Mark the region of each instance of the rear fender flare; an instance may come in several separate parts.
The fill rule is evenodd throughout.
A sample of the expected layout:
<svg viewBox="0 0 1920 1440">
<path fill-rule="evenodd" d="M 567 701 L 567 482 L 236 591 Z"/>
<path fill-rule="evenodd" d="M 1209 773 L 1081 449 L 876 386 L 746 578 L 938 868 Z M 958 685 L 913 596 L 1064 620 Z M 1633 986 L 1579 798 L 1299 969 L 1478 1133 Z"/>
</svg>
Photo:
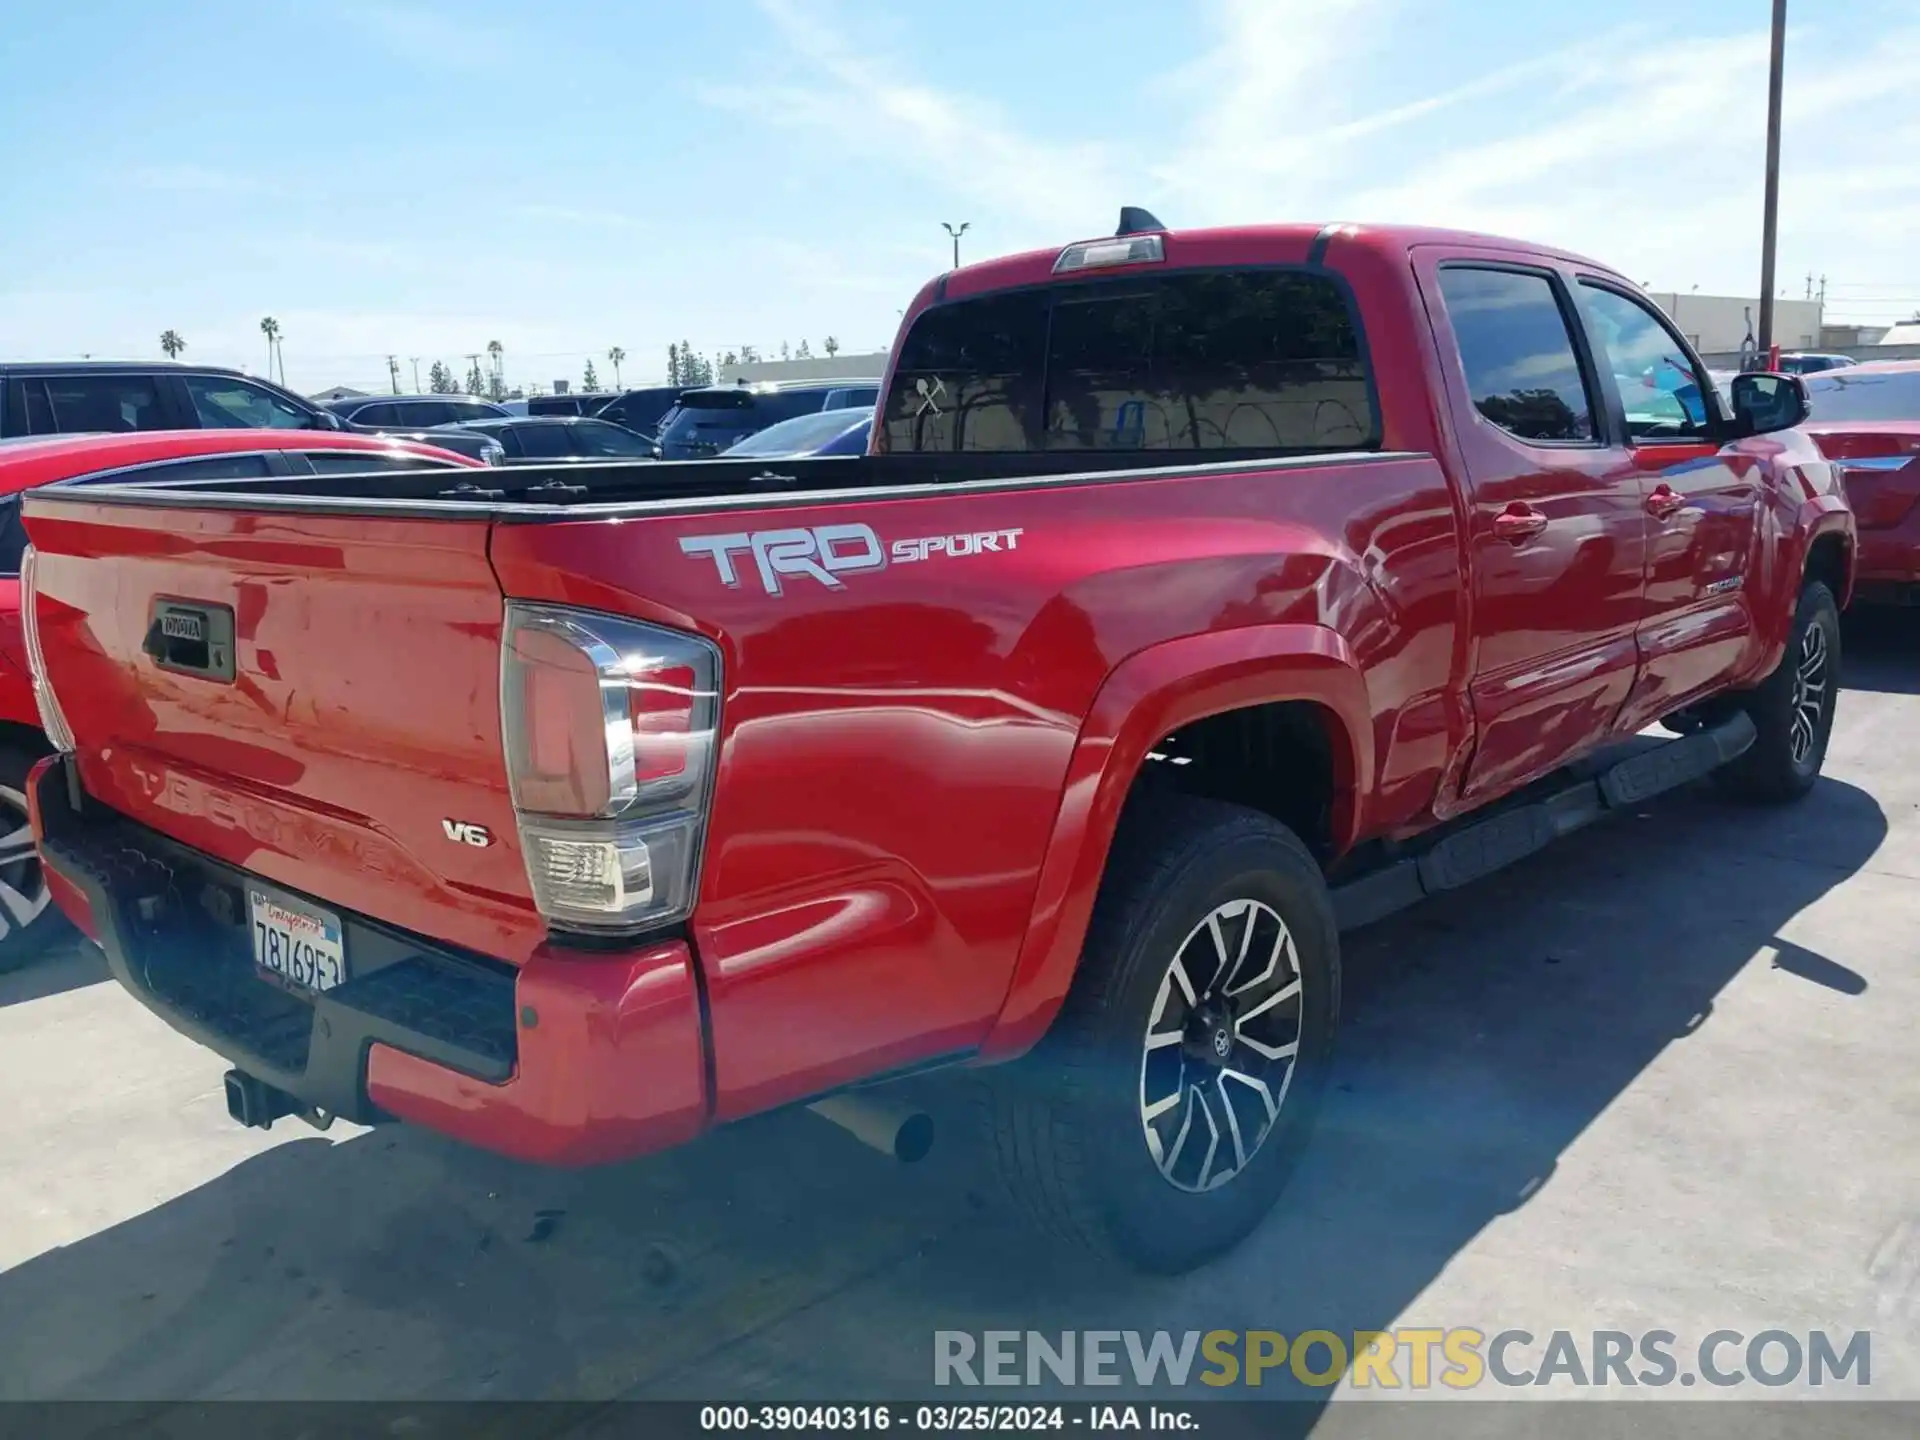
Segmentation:
<svg viewBox="0 0 1920 1440">
<path fill-rule="evenodd" d="M 1131 656 L 1112 671 L 1097 694 L 1077 738 L 1025 934 L 1000 1013 L 979 1049 L 982 1060 L 1006 1060 L 1032 1047 L 1049 1027 L 1072 982 L 1122 807 L 1152 747 L 1179 728 L 1212 715 L 1265 703 L 1301 700 L 1316 703 L 1336 716 L 1333 839 L 1336 852 L 1352 844 L 1359 825 L 1359 798 L 1373 763 L 1366 682 L 1344 639 L 1323 625 L 1289 624 L 1240 628 L 1166 641 Z"/>
</svg>

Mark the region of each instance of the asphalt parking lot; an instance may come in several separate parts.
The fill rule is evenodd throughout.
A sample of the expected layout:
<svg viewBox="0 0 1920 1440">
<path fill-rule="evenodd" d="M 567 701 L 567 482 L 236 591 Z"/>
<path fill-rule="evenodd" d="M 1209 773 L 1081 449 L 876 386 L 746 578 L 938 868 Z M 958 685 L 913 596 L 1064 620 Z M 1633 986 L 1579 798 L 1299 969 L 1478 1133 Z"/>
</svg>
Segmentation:
<svg viewBox="0 0 1920 1440">
<path fill-rule="evenodd" d="M 1353 938 L 1338 1081 L 1308 1160 L 1282 1208 L 1246 1247 L 1196 1275 L 1165 1281 L 1103 1271 L 1026 1233 L 973 1185 L 969 1146 L 952 1124 L 926 1163 L 900 1168 L 808 1114 L 769 1117 L 643 1164 L 581 1174 L 532 1172 L 406 1129 L 317 1134 L 290 1120 L 263 1136 L 231 1125 L 220 1092 L 221 1065 L 128 1000 L 82 952 L 0 981 L 0 1398 L 912 1398 L 930 1394 L 936 1328 L 1384 1330 L 1406 1325 L 1575 1330 L 1872 1330 L 1872 1397 L 1920 1399 L 1920 964 L 1920 624 L 1905 616 L 1848 618 L 1848 679 L 1824 781 L 1808 803 L 1783 811 L 1745 811 L 1692 791 L 1583 834 L 1502 876 Z"/>
</svg>

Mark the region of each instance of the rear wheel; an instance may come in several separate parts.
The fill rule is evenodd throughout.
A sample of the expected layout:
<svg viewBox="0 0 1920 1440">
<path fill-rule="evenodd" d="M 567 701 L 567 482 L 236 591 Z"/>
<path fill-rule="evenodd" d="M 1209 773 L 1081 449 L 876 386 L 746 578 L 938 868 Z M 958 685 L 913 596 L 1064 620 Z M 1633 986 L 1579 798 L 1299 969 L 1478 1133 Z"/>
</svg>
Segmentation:
<svg viewBox="0 0 1920 1440">
<path fill-rule="evenodd" d="M 1046 1227 L 1085 1246 L 1157 1272 L 1183 1271 L 1232 1246 L 1256 1226 L 1277 1198 L 1306 1142 L 1323 1085 L 1338 1013 L 1339 956 L 1332 906 L 1318 866 L 1297 838 L 1266 815 L 1234 806 L 1176 796 L 1128 818 L 1116 843 L 1073 991 L 1049 1034 L 1030 1056 L 988 1077 L 995 1154 L 1018 1201 Z"/>
<path fill-rule="evenodd" d="M 0 973 L 22 967 L 71 930 L 60 911 L 53 906 L 34 843 L 25 797 L 28 773 L 40 757 L 29 750 L 13 746 L 0 746 Z"/>
<path fill-rule="evenodd" d="M 1716 774 L 1721 790 L 1738 798 L 1773 803 L 1796 800 L 1811 790 L 1821 771 L 1831 734 L 1839 685 L 1840 635 L 1838 607 L 1824 582 L 1808 582 L 1798 603 L 1787 648 L 1778 668 L 1742 701 L 1758 732 L 1754 744 Z"/>
</svg>

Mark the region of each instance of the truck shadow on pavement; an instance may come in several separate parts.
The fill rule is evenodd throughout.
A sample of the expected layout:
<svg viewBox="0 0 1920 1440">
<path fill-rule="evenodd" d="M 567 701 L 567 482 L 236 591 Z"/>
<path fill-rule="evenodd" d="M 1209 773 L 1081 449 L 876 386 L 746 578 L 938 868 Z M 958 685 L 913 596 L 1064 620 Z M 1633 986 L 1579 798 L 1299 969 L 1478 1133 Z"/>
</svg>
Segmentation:
<svg viewBox="0 0 1920 1440">
<path fill-rule="evenodd" d="M 18 970 L 0 973 L 0 1008 L 45 998 L 111 980 L 111 974 L 104 957 L 94 945 L 76 937 Z"/>
<path fill-rule="evenodd" d="M 1850 689 L 1897 694 L 1920 694 L 1920 611 L 1887 607 L 1853 607 L 1843 615 L 1843 687 Z"/>
<path fill-rule="evenodd" d="M 985 1190 L 969 1140 L 944 1112 L 942 1141 L 923 1165 L 900 1167 L 804 1112 L 760 1118 L 676 1153 L 596 1172 L 536 1172 L 402 1128 L 322 1138 L 282 1121 L 288 1140 L 148 1212 L 0 1274 L 0 1398 L 404 1398 L 932 1399 L 933 1332 L 944 1329 L 1368 1330 L 1389 1327 L 1471 1241 L 1552 1185 L 1565 1152 L 1658 1058 L 1712 1024 L 1716 997 L 1749 964 L 1789 971 L 1781 980 L 1857 996 L 1848 965 L 1779 939 L 1787 922 L 1866 864 L 1888 832 L 1880 806 L 1865 791 L 1829 778 L 1804 804 L 1784 810 L 1737 810 L 1698 789 L 1580 834 L 1517 868 L 1348 939 L 1346 1030 L 1318 1136 L 1282 1205 L 1245 1246 L 1189 1278 L 1148 1278 L 1102 1268 L 1021 1228 Z M 1710 1183 L 1724 1157 L 1675 1148 L 1657 1162 Z M 1486 1324 L 1493 1316 L 1414 1316 L 1413 1324 Z"/>
</svg>

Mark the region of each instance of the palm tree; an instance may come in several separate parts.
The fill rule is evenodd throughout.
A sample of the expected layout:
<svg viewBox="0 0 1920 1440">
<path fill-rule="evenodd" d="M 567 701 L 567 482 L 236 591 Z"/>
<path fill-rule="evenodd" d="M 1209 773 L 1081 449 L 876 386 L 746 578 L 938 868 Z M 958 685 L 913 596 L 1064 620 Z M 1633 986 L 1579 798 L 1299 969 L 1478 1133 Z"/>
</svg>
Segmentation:
<svg viewBox="0 0 1920 1440">
<path fill-rule="evenodd" d="M 486 348 L 495 376 L 503 382 L 503 358 L 504 348 L 501 342 L 496 339 L 488 342 Z"/>
<path fill-rule="evenodd" d="M 186 343 L 175 329 L 166 329 L 162 334 L 159 341 L 160 347 L 170 360 L 177 359 L 178 355 L 186 348 Z"/>
<path fill-rule="evenodd" d="M 624 349 L 616 345 L 609 349 L 607 356 L 615 371 L 615 390 L 621 389 L 620 370 L 621 362 L 627 357 Z"/>
<path fill-rule="evenodd" d="M 260 329 L 267 338 L 269 363 L 267 369 L 268 379 L 274 378 L 274 363 L 281 332 L 279 322 L 271 316 L 262 319 L 260 323 Z M 284 383 L 284 367 L 282 359 L 281 374 Z"/>
</svg>

